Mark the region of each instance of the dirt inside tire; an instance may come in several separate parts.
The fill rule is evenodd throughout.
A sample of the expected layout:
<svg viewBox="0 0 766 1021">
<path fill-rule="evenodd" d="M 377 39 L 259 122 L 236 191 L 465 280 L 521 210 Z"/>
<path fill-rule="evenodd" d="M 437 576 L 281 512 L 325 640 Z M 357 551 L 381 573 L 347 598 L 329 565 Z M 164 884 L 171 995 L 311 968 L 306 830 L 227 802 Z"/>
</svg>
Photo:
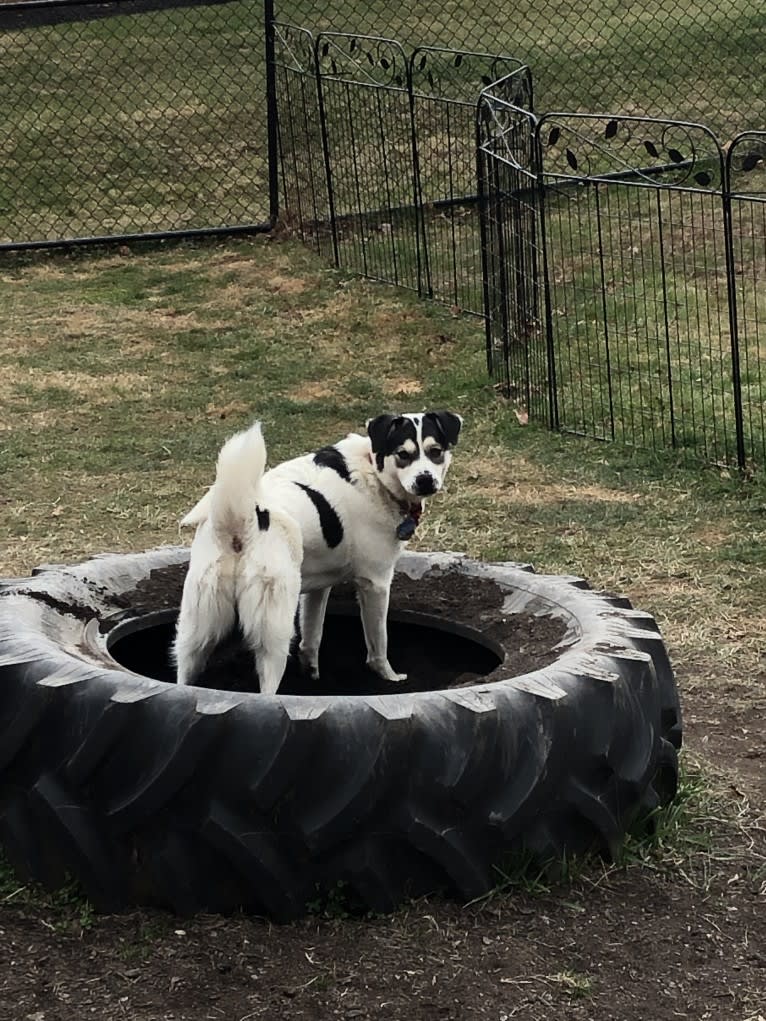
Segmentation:
<svg viewBox="0 0 766 1021">
<path fill-rule="evenodd" d="M 330 600 L 320 656 L 320 682 L 311 681 L 300 668 L 295 656 L 291 656 L 279 691 L 283 694 L 328 695 L 343 694 L 383 694 L 465 687 L 530 672 L 554 662 L 566 629 L 564 623 L 555 617 L 522 613 L 502 615 L 503 592 L 491 579 L 469 578 L 456 570 L 436 571 L 416 580 L 398 573 L 392 587 L 389 617 L 389 652 L 396 669 L 408 674 L 406 682 L 388 683 L 366 668 L 364 638 L 351 586 L 337 586 Z M 121 601 L 139 626 L 123 633 L 118 626 L 108 648 L 115 661 L 137 673 L 168 682 L 175 678 L 170 653 L 174 630 L 174 616 L 159 612 L 177 610 L 186 570 L 185 564 L 156 569 L 131 592 L 121 594 Z M 236 632 L 217 649 L 197 686 L 237 691 L 258 691 L 253 657 Z M 117 623 L 117 619 L 103 621 L 101 630 L 108 633 Z M 503 650 L 511 653 L 512 670 L 504 662 Z"/>
</svg>

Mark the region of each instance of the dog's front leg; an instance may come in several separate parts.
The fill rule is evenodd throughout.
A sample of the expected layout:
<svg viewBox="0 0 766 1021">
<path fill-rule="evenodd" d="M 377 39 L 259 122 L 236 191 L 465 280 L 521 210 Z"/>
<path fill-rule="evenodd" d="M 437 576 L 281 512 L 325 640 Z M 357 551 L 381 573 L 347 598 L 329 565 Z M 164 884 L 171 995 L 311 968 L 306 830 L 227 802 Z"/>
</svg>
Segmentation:
<svg viewBox="0 0 766 1021">
<path fill-rule="evenodd" d="M 310 675 L 315 680 L 319 678 L 318 658 L 322 635 L 327 604 L 331 588 L 326 588 L 306 592 L 301 596 L 300 611 L 300 627 L 301 639 L 298 652 L 299 660 L 302 666 Z"/>
<path fill-rule="evenodd" d="M 386 578 L 373 580 L 358 578 L 356 582 L 364 634 L 367 647 L 367 665 L 382 678 L 389 681 L 405 681 L 408 675 L 395 672 L 388 661 L 387 654 L 387 618 L 392 574 Z"/>
</svg>

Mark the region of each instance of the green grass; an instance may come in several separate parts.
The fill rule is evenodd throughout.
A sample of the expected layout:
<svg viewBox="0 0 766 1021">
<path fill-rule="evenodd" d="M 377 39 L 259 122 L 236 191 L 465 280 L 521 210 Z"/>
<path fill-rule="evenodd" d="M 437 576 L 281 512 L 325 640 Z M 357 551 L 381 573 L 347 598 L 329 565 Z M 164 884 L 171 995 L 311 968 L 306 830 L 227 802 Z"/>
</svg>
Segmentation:
<svg viewBox="0 0 766 1021">
<path fill-rule="evenodd" d="M 59 238 L 257 222 L 267 218 L 265 115 L 262 100 L 253 106 L 254 82 L 260 95 L 263 73 L 262 32 L 257 32 L 257 8 L 239 0 L 223 5 L 173 10 L 1 32 L 0 88 L 6 100 L 4 159 L 0 171 L 0 240 L 51 240 Z"/>
</svg>

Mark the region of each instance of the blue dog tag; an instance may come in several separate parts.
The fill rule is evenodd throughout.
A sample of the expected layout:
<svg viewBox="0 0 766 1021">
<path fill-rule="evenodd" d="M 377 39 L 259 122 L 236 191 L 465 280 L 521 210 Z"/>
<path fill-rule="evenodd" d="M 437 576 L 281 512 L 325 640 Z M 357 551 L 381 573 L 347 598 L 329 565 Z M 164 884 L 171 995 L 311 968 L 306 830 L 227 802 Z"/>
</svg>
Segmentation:
<svg viewBox="0 0 766 1021">
<path fill-rule="evenodd" d="M 417 526 L 417 522 L 413 516 L 409 516 L 402 521 L 398 526 L 396 530 L 396 534 L 399 539 L 405 541 L 411 538 Z"/>
</svg>

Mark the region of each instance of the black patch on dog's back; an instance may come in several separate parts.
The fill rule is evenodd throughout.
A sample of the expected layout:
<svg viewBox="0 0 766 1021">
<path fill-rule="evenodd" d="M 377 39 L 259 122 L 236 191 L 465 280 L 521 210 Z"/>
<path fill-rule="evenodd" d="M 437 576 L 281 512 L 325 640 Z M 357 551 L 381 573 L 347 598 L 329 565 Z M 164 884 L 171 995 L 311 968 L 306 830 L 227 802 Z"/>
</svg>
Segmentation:
<svg viewBox="0 0 766 1021">
<path fill-rule="evenodd" d="M 313 461 L 317 466 L 330 468 L 338 473 L 341 478 L 350 483 L 351 481 L 351 476 L 346 459 L 340 451 L 334 446 L 326 446 L 317 451 L 314 455 Z"/>
<path fill-rule="evenodd" d="M 316 490 L 302 483 L 294 483 L 305 492 L 316 508 L 319 516 L 319 521 L 323 536 L 329 548 L 336 548 L 343 539 L 344 532 L 342 523 L 336 512 L 324 496 Z"/>
<path fill-rule="evenodd" d="M 263 509 L 256 505 L 256 514 L 259 530 L 263 532 L 267 531 L 270 526 L 270 513 L 268 509 Z"/>
</svg>

